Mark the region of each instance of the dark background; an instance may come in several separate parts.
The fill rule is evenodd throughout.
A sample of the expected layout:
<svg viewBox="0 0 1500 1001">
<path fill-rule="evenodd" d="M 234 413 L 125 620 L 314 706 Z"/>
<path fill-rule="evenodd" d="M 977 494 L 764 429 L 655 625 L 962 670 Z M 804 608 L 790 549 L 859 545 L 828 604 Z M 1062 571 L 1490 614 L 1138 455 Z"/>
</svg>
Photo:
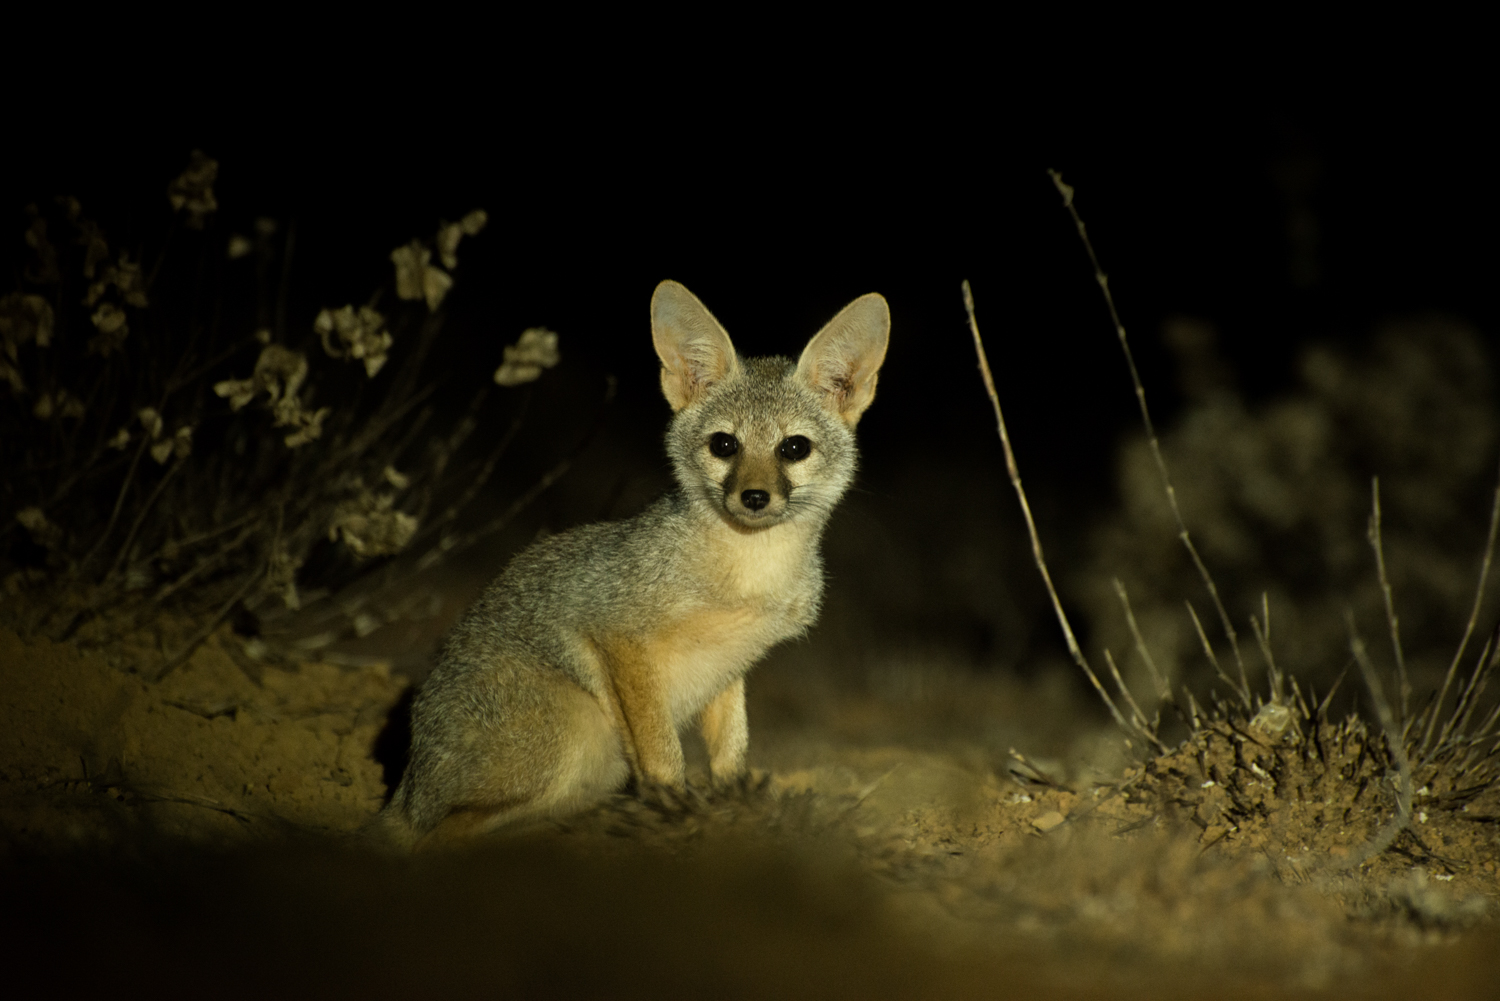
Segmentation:
<svg viewBox="0 0 1500 1001">
<path fill-rule="evenodd" d="M 602 83 L 562 99 L 545 79 L 507 77 L 481 98 L 428 88 L 416 97 L 352 80 L 267 101 L 192 96 L 179 113 L 50 128 L 6 163 L 5 206 L 14 250 L 26 200 L 75 193 L 115 241 L 148 241 L 165 214 L 164 186 L 197 147 L 219 161 L 220 225 L 244 232 L 259 215 L 298 227 L 289 324 L 308 323 L 320 307 L 363 301 L 387 273 L 389 249 L 477 206 L 490 212 L 490 228 L 462 246 L 444 359 L 457 381 L 491 370 L 522 328 L 542 324 L 560 332 L 564 363 L 543 390 L 536 452 L 561 451 L 586 425 L 607 373 L 619 377 L 619 402 L 569 485 L 544 500 L 538 517 L 550 527 L 629 512 L 669 482 L 659 440 L 668 412 L 658 393 L 646 310 L 654 284 L 667 276 L 686 283 L 718 315 L 743 353 L 792 353 L 847 300 L 874 289 L 890 299 L 894 331 L 877 403 L 862 422 L 863 494 L 883 535 L 916 554 L 931 531 L 936 561 L 965 544 L 952 528 L 980 510 L 1002 537 L 974 534 L 1014 582 L 1016 615 L 991 620 L 964 644 L 1013 663 L 1050 638 L 965 326 L 959 283 L 971 279 L 1002 400 L 1043 534 L 1056 560 L 1078 560 L 1083 528 L 1114 502 L 1112 451 L 1137 420 L 1128 378 L 1082 248 L 1045 170 L 1055 166 L 1073 186 L 1132 339 L 1158 422 L 1167 426 L 1180 402 L 1161 326 L 1174 315 L 1209 319 L 1247 397 L 1264 398 L 1292 384 L 1298 347 L 1314 337 L 1357 346 L 1386 318 L 1436 311 L 1469 319 L 1491 340 L 1497 331 L 1494 168 L 1483 110 L 1440 88 L 1404 89 L 1399 76 L 1369 66 L 1337 88 L 1287 87 L 1281 95 L 1213 96 L 1186 80 L 1167 99 L 1102 87 L 1076 102 L 1051 94 L 1043 107 L 976 73 L 941 93 L 857 80 L 804 95 L 699 90 L 686 81 L 642 95 Z M 910 624 L 934 634 L 962 627 L 938 614 Z M 922 576 L 898 561 L 876 577 Z"/>
<path fill-rule="evenodd" d="M 1025 444 L 1053 436 L 1110 442 L 1099 422 L 1130 416 L 1130 391 L 1108 346 L 1111 334 L 1079 244 L 1044 170 L 1055 166 L 1073 185 L 1163 417 L 1175 404 L 1157 338 L 1163 319 L 1184 314 L 1212 320 L 1247 391 L 1266 392 L 1286 378 L 1296 345 L 1310 337 L 1360 339 L 1383 317 L 1438 309 L 1494 330 L 1495 210 L 1487 127 L 1475 111 L 1442 95 L 1304 94 L 1286 100 L 1098 103 L 1038 126 L 972 93 L 958 107 L 941 98 L 892 104 L 886 89 L 826 102 L 699 101 L 692 111 L 654 101 L 532 105 L 524 97 L 392 128 L 421 105 L 392 105 L 387 116 L 339 90 L 308 96 L 296 109 L 204 102 L 174 124 L 101 122 L 56 129 L 7 157 L 6 209 L 16 236 L 26 200 L 75 193 L 117 241 L 150 239 L 165 213 L 161 192 L 196 147 L 220 161 L 220 222 L 241 231 L 262 214 L 299 228 L 292 315 L 368 296 L 392 247 L 476 206 L 490 211 L 491 228 L 465 246 L 452 332 L 483 352 L 534 323 L 560 330 L 570 350 L 633 383 L 655 365 L 642 343 L 649 290 L 664 276 L 683 281 L 711 306 L 747 353 L 792 352 L 846 300 L 875 289 L 891 300 L 895 324 L 882 404 L 867 432 L 931 440 L 929 407 L 984 411 L 974 394 L 958 282 L 972 280 L 1003 396 Z"/>
</svg>

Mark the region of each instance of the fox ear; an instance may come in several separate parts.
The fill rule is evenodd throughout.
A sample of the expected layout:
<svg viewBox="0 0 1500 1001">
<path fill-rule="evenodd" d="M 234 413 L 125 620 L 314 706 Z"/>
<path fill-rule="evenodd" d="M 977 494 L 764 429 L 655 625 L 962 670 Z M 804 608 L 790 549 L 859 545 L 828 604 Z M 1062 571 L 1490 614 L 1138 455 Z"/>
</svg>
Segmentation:
<svg viewBox="0 0 1500 1001">
<path fill-rule="evenodd" d="M 869 293 L 853 301 L 842 310 L 811 339 L 798 362 L 797 375 L 804 383 L 824 395 L 824 405 L 852 428 L 873 399 L 879 370 L 887 349 L 890 325 L 889 309 L 885 299 L 877 293 Z"/>
<path fill-rule="evenodd" d="M 739 364 L 735 350 L 725 330 L 701 302 L 681 284 L 667 279 L 658 285 L 653 295 L 651 306 L 653 342 L 662 364 L 661 381 L 663 392 L 674 411 L 682 409 L 698 399 L 706 389 L 737 371 Z"/>
</svg>

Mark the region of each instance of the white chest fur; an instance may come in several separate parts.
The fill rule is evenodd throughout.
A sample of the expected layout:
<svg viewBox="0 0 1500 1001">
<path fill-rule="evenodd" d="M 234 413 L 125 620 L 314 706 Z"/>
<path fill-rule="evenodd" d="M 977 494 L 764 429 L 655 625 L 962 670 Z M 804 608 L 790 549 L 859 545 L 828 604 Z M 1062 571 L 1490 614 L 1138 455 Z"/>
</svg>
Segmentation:
<svg viewBox="0 0 1500 1001">
<path fill-rule="evenodd" d="M 682 725 L 698 713 L 714 696 L 753 665 L 771 645 L 805 630 L 822 584 L 816 551 L 816 536 L 794 524 L 783 524 L 760 532 L 740 534 L 724 526 L 727 537 L 712 547 L 716 558 L 701 565 L 706 593 L 669 626 L 658 649 L 664 655 L 660 667 L 669 693 L 674 721 Z"/>
</svg>

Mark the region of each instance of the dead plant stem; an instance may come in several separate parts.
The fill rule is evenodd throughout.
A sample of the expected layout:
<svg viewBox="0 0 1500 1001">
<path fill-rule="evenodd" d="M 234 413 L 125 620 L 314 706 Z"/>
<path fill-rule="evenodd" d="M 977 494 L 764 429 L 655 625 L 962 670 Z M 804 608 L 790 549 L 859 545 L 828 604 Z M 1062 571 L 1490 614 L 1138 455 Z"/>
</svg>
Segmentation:
<svg viewBox="0 0 1500 1001">
<path fill-rule="evenodd" d="M 1205 654 L 1218 675 L 1239 697 L 1247 711 L 1252 705 L 1252 699 L 1249 691 L 1224 671 L 1208 638 L 1194 607 L 1190 601 L 1184 601 Z"/>
<path fill-rule="evenodd" d="M 1132 608 L 1126 588 L 1118 578 L 1113 578 L 1113 584 L 1121 605 L 1138 654 L 1147 668 L 1153 682 L 1157 696 L 1160 701 L 1175 701 L 1169 685 L 1164 679 L 1154 660 L 1140 630 Z"/>
<path fill-rule="evenodd" d="M 234 608 L 265 575 L 265 566 L 247 575 L 240 586 L 230 597 L 179 650 L 168 658 L 152 680 L 159 682 L 184 662 L 218 627 Z"/>
<path fill-rule="evenodd" d="M 1481 563 L 1474 602 L 1460 643 L 1451 662 L 1428 720 L 1419 751 L 1425 764 L 1428 759 L 1429 750 L 1442 705 L 1451 686 L 1475 628 L 1480 613 L 1496 543 L 1497 532 L 1500 528 L 1500 485 L 1497 485 L 1493 500 L 1486 544 Z M 1449 730 L 1445 727 L 1444 736 Z"/>
<path fill-rule="evenodd" d="M 1257 643 L 1267 667 L 1267 675 L 1272 695 L 1278 704 L 1282 704 L 1285 696 L 1283 675 L 1276 663 L 1270 643 L 1270 630 L 1269 603 L 1263 593 L 1263 611 L 1264 621 L 1252 613 L 1250 620 Z"/>
<path fill-rule="evenodd" d="M 1134 731 L 1138 733 L 1162 754 L 1167 753 L 1167 749 L 1155 732 L 1157 728 L 1147 719 L 1123 680 L 1110 650 L 1105 647 L 1104 655 L 1107 666 L 1124 703 L 1131 712 Z"/>
<path fill-rule="evenodd" d="M 571 469 L 572 465 L 593 440 L 603 426 L 605 416 L 615 397 L 618 384 L 615 375 L 606 376 L 605 391 L 596 411 L 593 424 L 568 455 L 552 467 L 524 493 L 513 501 L 501 515 L 478 529 L 461 535 L 445 536 L 420 557 L 416 566 L 418 571 L 425 570 L 502 529 Z"/>
<path fill-rule="evenodd" d="M 994 411 L 1010 480 L 1017 495 L 1029 535 L 1033 556 L 1052 604 L 1071 656 L 1106 704 L 1117 723 L 1128 731 L 1134 731 L 1100 682 L 1081 650 L 1051 578 L 1027 497 L 1024 490 L 977 322 L 973 297 L 969 282 L 965 280 L 962 285 L 965 306 L 982 377 Z"/>
<path fill-rule="evenodd" d="M 106 576 L 115 574 L 128 558 L 129 551 L 142 525 L 165 487 L 175 474 L 187 461 L 183 458 L 179 458 L 162 475 L 137 514 Z"/>
<path fill-rule="evenodd" d="M 259 521 L 259 511 L 238 520 L 235 524 L 242 523 L 248 518 L 256 522 L 244 527 L 234 538 L 213 552 L 201 557 L 196 564 L 173 581 L 163 586 L 153 597 L 153 602 L 159 604 L 173 593 L 189 583 L 198 576 L 210 569 L 221 560 L 237 549 L 260 528 Z"/>
<path fill-rule="evenodd" d="M 1488 679 L 1500 658 L 1500 645 L 1491 641 L 1489 657 L 1482 659 L 1472 674 L 1458 703 L 1455 707 L 1446 730 L 1451 733 L 1462 734 L 1466 732 L 1469 722 L 1478 703 L 1478 699 L 1487 685 Z M 1500 626 L 1497 626 L 1497 638 L 1500 638 Z"/>
<path fill-rule="evenodd" d="M 1084 224 L 1074 202 L 1074 189 L 1063 181 L 1061 174 L 1055 170 L 1048 170 L 1049 174 L 1070 215 L 1093 268 L 1095 279 L 1101 290 L 1130 373 L 1149 447 L 1178 530 L 1178 536 L 1191 558 L 1215 606 L 1239 669 L 1244 690 L 1249 691 L 1248 678 L 1234 627 L 1212 578 L 1192 540 L 1182 515 L 1149 410 L 1144 389 L 1123 324 L 1109 288 L 1108 277 L 1102 269 Z"/>
<path fill-rule="evenodd" d="M 1352 869 L 1385 850 L 1410 822 L 1413 789 L 1412 772 L 1403 737 L 1388 701 L 1384 696 L 1376 670 L 1355 625 L 1352 612 L 1346 612 L 1346 624 L 1349 632 L 1351 652 L 1362 673 L 1384 732 L 1389 752 L 1397 769 L 1397 812 L 1385 826 L 1359 850 L 1351 853 L 1331 866 L 1335 870 Z"/>
<path fill-rule="evenodd" d="M 1394 605 L 1393 590 L 1389 582 L 1383 550 L 1382 523 L 1378 477 L 1372 477 L 1372 511 L 1369 522 L 1368 539 L 1374 551 L 1379 582 L 1382 593 L 1400 688 L 1400 720 L 1404 729 L 1409 723 L 1409 710 L 1411 690 L 1399 628 L 1399 620 Z"/>
<path fill-rule="evenodd" d="M 107 540 L 119 518 L 139 464 L 150 443 L 150 435 L 144 435 L 136 450 L 119 491 L 110 517 L 94 544 L 78 565 L 76 572 L 82 573 L 92 561 Z"/>
</svg>

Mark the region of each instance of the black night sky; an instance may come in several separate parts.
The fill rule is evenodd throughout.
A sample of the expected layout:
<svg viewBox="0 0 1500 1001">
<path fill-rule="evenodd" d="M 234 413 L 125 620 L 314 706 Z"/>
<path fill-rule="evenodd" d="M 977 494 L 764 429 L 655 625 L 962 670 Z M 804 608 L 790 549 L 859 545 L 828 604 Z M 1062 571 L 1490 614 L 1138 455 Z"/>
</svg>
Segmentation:
<svg viewBox="0 0 1500 1001">
<path fill-rule="evenodd" d="M 221 221 L 244 230 L 257 215 L 298 223 L 295 293 L 303 310 L 366 295 L 395 245 L 477 205 L 490 211 L 490 229 L 466 248 L 454 332 L 480 345 L 544 323 L 624 378 L 652 371 L 644 308 L 655 282 L 670 275 L 696 290 L 748 352 L 791 351 L 843 302 L 869 289 L 885 293 L 896 317 L 887 393 L 959 407 L 971 396 L 958 282 L 973 281 L 999 379 L 1020 423 L 1050 399 L 1051 421 L 1106 418 L 1131 402 L 1108 347 L 1110 332 L 1082 252 L 1044 170 L 1057 167 L 1072 185 L 1148 374 L 1164 318 L 1202 316 L 1220 327 L 1223 348 L 1252 395 L 1285 377 L 1296 344 L 1310 337 L 1360 340 L 1381 318 L 1433 310 L 1458 315 L 1494 331 L 1495 203 L 1485 139 L 1466 108 L 1417 94 L 1393 101 L 1357 90 L 1284 99 L 1118 106 L 1099 101 L 1051 119 L 998 94 L 888 105 L 884 89 L 817 100 L 550 101 L 540 105 L 514 93 L 401 127 L 421 102 L 374 109 L 346 86 L 288 107 L 206 100 L 178 123 L 66 130 L 7 159 L 6 210 L 15 225 L 26 201 L 74 192 L 113 232 L 148 240 L 164 211 L 157 194 L 195 146 L 219 160 Z M 1171 375 L 1158 373 L 1156 407 L 1170 409 Z M 920 435 L 910 414 L 876 420 Z"/>
</svg>

